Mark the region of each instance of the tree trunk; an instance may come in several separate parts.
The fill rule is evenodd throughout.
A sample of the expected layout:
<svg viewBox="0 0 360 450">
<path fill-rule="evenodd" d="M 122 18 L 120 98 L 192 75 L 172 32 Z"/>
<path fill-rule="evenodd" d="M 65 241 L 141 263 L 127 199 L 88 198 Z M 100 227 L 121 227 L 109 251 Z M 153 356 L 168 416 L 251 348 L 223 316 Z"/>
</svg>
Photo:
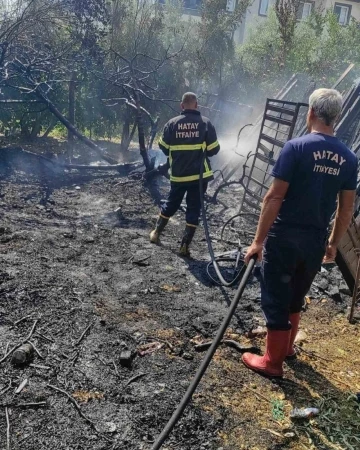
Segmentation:
<svg viewBox="0 0 360 450">
<path fill-rule="evenodd" d="M 136 119 L 132 126 L 131 131 L 130 130 L 130 121 L 128 121 L 127 126 L 126 132 L 126 136 L 122 136 L 121 146 L 121 150 L 122 152 L 126 152 L 129 148 L 129 146 L 134 136 L 137 126 L 137 122 Z M 124 124 L 124 129 L 125 127 L 125 122 Z"/>
<path fill-rule="evenodd" d="M 69 84 L 69 97 L 68 112 L 69 122 L 73 125 L 75 126 L 75 107 L 76 85 L 76 76 L 75 72 L 73 72 Z M 73 133 L 69 130 L 68 131 L 68 141 L 73 141 L 74 137 Z"/>
<path fill-rule="evenodd" d="M 48 128 L 47 128 L 42 136 L 44 138 L 48 137 L 48 136 L 55 127 L 57 123 L 57 122 L 56 118 L 53 116 L 51 116 L 50 124 L 49 124 Z"/>
<path fill-rule="evenodd" d="M 72 72 L 71 79 L 69 83 L 68 109 L 68 115 L 70 123 L 75 126 L 75 118 L 76 84 L 76 76 L 75 72 Z M 69 129 L 68 131 L 68 154 L 70 161 L 73 159 L 74 135 Z"/>
<path fill-rule="evenodd" d="M 151 150 L 152 148 L 153 143 L 157 133 L 159 121 L 160 121 L 160 118 L 158 117 L 153 124 L 151 128 L 151 134 L 148 146 L 148 150 Z"/>
<path fill-rule="evenodd" d="M 121 138 L 120 149 L 121 153 L 125 152 L 127 150 L 128 146 L 128 141 L 130 133 L 130 112 L 128 108 L 126 108 L 126 114 L 125 119 L 123 125 L 122 135 Z"/>
<path fill-rule="evenodd" d="M 47 105 L 51 113 L 55 115 L 60 122 L 75 136 L 81 141 L 94 150 L 100 156 L 106 161 L 112 164 L 117 164 L 117 161 L 115 160 L 109 155 L 100 147 L 92 141 L 78 131 L 69 121 L 58 109 L 46 96 L 38 86 L 36 90 L 36 95 Z"/>
<path fill-rule="evenodd" d="M 41 129 L 41 121 L 42 117 L 41 113 L 38 113 L 36 116 L 35 121 L 32 127 L 32 129 L 30 133 L 30 140 L 34 140 L 40 133 Z"/>
<path fill-rule="evenodd" d="M 135 122 L 133 124 L 132 129 L 129 136 L 128 140 L 127 151 L 128 149 L 130 144 L 134 136 L 137 126 L 137 122 L 135 119 Z"/>
<path fill-rule="evenodd" d="M 143 117 L 141 109 L 141 105 L 140 98 L 137 88 L 135 85 L 134 93 L 137 110 L 137 117 L 138 137 L 140 149 L 140 153 L 143 159 L 146 171 L 152 170 L 151 163 L 145 143 L 145 135 Z"/>
<path fill-rule="evenodd" d="M 20 134 L 22 138 L 28 139 L 30 135 L 30 132 L 28 126 L 26 122 L 24 124 L 23 118 L 21 118 L 20 121 Z"/>
</svg>

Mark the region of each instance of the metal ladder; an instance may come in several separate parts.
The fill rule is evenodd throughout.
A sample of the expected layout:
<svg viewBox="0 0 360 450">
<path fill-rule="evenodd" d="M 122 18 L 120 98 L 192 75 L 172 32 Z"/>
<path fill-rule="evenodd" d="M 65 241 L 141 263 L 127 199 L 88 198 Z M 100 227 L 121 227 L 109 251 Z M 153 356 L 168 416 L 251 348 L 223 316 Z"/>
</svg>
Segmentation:
<svg viewBox="0 0 360 450">
<path fill-rule="evenodd" d="M 272 168 L 275 164 L 281 150 L 286 142 L 293 137 L 295 128 L 298 128 L 299 123 L 303 123 L 308 106 L 306 103 L 296 103 L 282 100 L 272 99 L 267 99 L 265 110 L 263 117 L 257 146 L 249 173 L 246 177 L 245 186 L 245 190 L 240 209 L 241 213 L 260 213 L 263 198 L 271 184 L 271 174 Z"/>
</svg>

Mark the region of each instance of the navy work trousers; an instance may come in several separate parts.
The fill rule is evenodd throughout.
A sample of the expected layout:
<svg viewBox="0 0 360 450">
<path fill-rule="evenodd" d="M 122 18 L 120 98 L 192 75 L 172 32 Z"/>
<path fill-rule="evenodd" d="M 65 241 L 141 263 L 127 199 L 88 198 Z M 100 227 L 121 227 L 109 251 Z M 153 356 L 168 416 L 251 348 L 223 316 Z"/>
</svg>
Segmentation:
<svg viewBox="0 0 360 450">
<path fill-rule="evenodd" d="M 266 319 L 267 327 L 271 329 L 282 330 L 292 329 L 289 320 L 289 315 L 293 313 L 299 313 L 303 306 L 305 296 L 308 292 L 317 273 L 321 267 L 321 263 L 325 253 L 325 238 L 324 233 L 310 230 L 293 229 L 289 228 L 274 234 L 270 233 L 265 244 L 263 260 L 261 270 L 261 305 Z"/>
<path fill-rule="evenodd" d="M 170 192 L 166 202 L 164 204 L 161 209 L 161 215 L 168 218 L 172 217 L 179 208 L 186 193 L 186 220 L 187 224 L 195 226 L 199 225 L 199 220 L 201 209 L 200 190 L 199 183 L 184 185 L 181 183 L 172 183 Z M 204 194 L 207 188 L 207 183 L 204 183 Z"/>
</svg>

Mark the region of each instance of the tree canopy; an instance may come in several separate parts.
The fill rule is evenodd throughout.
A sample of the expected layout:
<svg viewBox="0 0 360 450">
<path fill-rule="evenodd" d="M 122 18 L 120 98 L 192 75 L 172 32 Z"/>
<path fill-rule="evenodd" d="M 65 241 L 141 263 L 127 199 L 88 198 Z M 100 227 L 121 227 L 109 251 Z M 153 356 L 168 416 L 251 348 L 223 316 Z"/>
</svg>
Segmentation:
<svg viewBox="0 0 360 450">
<path fill-rule="evenodd" d="M 178 101 L 185 90 L 195 90 L 200 96 L 200 102 L 210 116 L 218 113 L 226 102 L 255 104 L 278 90 L 293 73 L 303 73 L 324 85 L 330 85 L 349 63 L 360 64 L 358 45 L 360 38 L 359 24 L 353 19 L 348 26 L 341 26 L 333 14 L 314 11 L 307 20 L 299 22 L 296 18 L 298 1 L 277 0 L 267 19 L 254 26 L 243 44 L 235 44 L 234 33 L 243 20 L 251 0 L 239 0 L 233 13 L 226 11 L 226 0 L 204 0 L 198 17 L 184 19 L 182 0 L 168 0 L 164 3 L 147 0 L 14 0 L 10 2 L 0 2 L 1 21 L 0 26 L 0 131 L 21 132 L 26 138 L 47 135 L 57 126 L 60 131 L 73 125 L 80 134 L 92 138 L 121 137 L 121 150 L 127 149 L 133 136 L 141 131 L 152 142 L 159 126 L 178 110 Z M 74 135 L 74 130 L 70 129 L 69 136 Z"/>
</svg>

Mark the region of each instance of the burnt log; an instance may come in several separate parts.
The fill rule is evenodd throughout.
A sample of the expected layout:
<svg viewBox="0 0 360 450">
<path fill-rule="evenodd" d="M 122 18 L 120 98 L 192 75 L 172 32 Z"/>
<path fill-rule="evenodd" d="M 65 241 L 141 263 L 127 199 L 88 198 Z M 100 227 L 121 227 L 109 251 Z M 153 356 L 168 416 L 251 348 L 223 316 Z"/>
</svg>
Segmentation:
<svg viewBox="0 0 360 450">
<path fill-rule="evenodd" d="M 47 106 L 49 108 L 50 112 L 54 114 L 61 123 L 75 136 L 81 141 L 94 150 L 95 150 L 98 155 L 106 161 L 111 164 L 117 165 L 117 161 L 107 154 L 107 152 L 85 136 L 77 130 L 73 124 L 62 114 L 52 101 L 50 101 L 46 95 L 42 91 L 38 86 L 35 92 L 39 99 L 43 101 Z"/>
<path fill-rule="evenodd" d="M 131 163 L 108 165 L 95 164 L 91 165 L 70 164 L 61 162 L 55 158 L 52 158 L 25 150 L 21 147 L 8 147 L 4 148 L 0 148 L 0 163 L 6 166 L 17 165 L 22 168 L 23 163 L 33 163 L 34 161 L 42 163 L 47 168 L 56 172 L 60 170 L 71 170 L 110 171 L 112 170 L 124 175 L 136 169 L 140 166 L 140 163 Z"/>
</svg>

